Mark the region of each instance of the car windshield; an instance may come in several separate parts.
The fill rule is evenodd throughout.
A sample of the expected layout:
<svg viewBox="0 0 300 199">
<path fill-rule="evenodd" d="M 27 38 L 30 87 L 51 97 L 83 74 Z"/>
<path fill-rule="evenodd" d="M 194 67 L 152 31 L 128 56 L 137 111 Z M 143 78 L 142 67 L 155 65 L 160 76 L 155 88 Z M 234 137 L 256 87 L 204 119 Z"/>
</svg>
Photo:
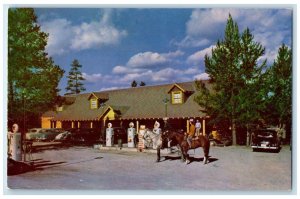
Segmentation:
<svg viewBox="0 0 300 199">
<path fill-rule="evenodd" d="M 272 131 L 258 131 L 257 133 L 257 137 L 268 138 L 272 138 L 276 137 L 276 132 Z"/>
</svg>

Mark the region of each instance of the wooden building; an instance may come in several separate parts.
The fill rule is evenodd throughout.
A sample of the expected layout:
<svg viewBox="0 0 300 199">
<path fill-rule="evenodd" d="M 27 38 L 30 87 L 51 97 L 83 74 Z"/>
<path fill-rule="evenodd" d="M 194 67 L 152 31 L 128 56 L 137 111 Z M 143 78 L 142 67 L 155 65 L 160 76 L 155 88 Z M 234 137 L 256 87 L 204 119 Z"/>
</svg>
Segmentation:
<svg viewBox="0 0 300 199">
<path fill-rule="evenodd" d="M 129 122 L 134 122 L 137 130 L 141 124 L 152 129 L 155 121 L 159 121 L 163 129 L 166 120 L 172 128 L 188 129 L 188 121 L 190 118 L 199 119 L 202 123 L 202 130 L 205 135 L 206 131 L 206 122 L 207 118 L 205 114 L 199 110 L 201 107 L 193 100 L 196 93 L 195 82 L 185 82 L 179 83 L 151 86 L 146 86 L 115 90 L 87 93 L 75 95 L 69 95 L 62 97 L 62 102 L 56 106 L 56 110 L 52 110 L 45 112 L 42 116 L 42 128 L 95 128 L 103 130 L 107 127 L 108 122 L 112 123 L 113 127 L 121 127 L 128 128 Z M 208 82 L 203 83 L 208 84 Z"/>
</svg>

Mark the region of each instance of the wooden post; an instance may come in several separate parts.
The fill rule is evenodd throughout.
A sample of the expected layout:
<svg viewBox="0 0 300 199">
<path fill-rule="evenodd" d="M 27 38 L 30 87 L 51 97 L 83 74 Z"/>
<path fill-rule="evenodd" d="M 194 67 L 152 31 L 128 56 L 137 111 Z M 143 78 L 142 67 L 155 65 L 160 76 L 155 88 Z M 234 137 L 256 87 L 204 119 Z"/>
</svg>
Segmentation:
<svg viewBox="0 0 300 199">
<path fill-rule="evenodd" d="M 189 120 L 186 121 L 186 126 L 187 130 L 186 133 L 190 132 L 189 131 Z"/>
<path fill-rule="evenodd" d="M 139 131 L 139 121 L 137 119 L 136 124 L 136 132 L 138 135 Z"/>
<path fill-rule="evenodd" d="M 206 135 L 205 128 L 205 119 L 203 119 L 203 129 L 202 127 L 203 131 L 203 135 L 205 136 Z"/>
<path fill-rule="evenodd" d="M 71 124 L 71 128 L 74 128 L 74 122 L 72 120 Z"/>
<path fill-rule="evenodd" d="M 77 126 L 77 128 L 80 128 L 80 121 L 78 121 Z"/>
<path fill-rule="evenodd" d="M 93 128 L 93 122 L 90 122 L 90 128 Z"/>
</svg>

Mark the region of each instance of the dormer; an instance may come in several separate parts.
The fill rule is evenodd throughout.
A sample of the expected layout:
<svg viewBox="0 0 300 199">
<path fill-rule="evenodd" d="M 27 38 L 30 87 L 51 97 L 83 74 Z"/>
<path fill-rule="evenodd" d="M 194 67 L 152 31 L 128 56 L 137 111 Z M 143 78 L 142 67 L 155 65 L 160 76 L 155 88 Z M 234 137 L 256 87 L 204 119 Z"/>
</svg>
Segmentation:
<svg viewBox="0 0 300 199">
<path fill-rule="evenodd" d="M 172 104 L 183 104 L 190 95 L 193 92 L 191 91 L 190 91 L 176 83 L 175 84 L 174 83 L 170 89 L 169 88 L 168 94 L 170 94 L 170 99 L 172 100 L 170 100 Z"/>
<path fill-rule="evenodd" d="M 94 92 L 90 94 L 88 98 L 90 105 L 90 109 L 98 109 L 100 104 L 101 103 L 107 100 L 108 100 L 108 95 L 107 93 L 103 93 L 99 92 L 99 93 Z"/>
<path fill-rule="evenodd" d="M 59 106 L 56 106 L 56 111 L 58 112 L 62 112 L 63 110 L 63 105 Z"/>
</svg>

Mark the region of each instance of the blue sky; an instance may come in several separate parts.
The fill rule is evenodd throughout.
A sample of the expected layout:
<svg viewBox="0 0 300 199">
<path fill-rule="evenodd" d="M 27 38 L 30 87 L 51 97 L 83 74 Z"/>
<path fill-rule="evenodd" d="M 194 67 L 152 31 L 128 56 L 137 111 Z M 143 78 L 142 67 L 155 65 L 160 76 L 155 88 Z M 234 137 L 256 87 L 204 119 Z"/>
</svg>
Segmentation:
<svg viewBox="0 0 300 199">
<path fill-rule="evenodd" d="M 53 58 L 56 64 L 63 68 L 66 72 L 60 83 L 61 94 L 64 94 L 67 81 L 65 77 L 69 72 L 71 62 L 77 58 L 82 65 L 82 72 L 85 78 L 84 84 L 88 92 L 130 87 L 132 80 L 143 81 L 148 85 L 153 85 L 177 82 L 192 81 L 196 79 L 205 79 L 209 76 L 205 73 L 204 58 L 205 54 L 209 54 L 219 38 L 223 40 L 224 30 L 229 13 L 238 24 L 241 32 L 248 26 L 254 37 L 255 41 L 260 42 L 266 49 L 265 54 L 261 59 L 267 58 L 269 64 L 273 63 L 279 47 L 282 43 L 292 46 L 292 9 L 277 8 L 273 9 L 236 8 L 232 9 L 212 8 L 214 9 L 203 8 L 179 9 L 181 8 L 145 9 L 140 8 L 130 9 L 120 8 L 116 9 L 86 8 L 38 8 L 34 10 L 38 17 L 38 21 L 43 31 L 49 33 L 49 38 L 46 50 Z"/>
</svg>

